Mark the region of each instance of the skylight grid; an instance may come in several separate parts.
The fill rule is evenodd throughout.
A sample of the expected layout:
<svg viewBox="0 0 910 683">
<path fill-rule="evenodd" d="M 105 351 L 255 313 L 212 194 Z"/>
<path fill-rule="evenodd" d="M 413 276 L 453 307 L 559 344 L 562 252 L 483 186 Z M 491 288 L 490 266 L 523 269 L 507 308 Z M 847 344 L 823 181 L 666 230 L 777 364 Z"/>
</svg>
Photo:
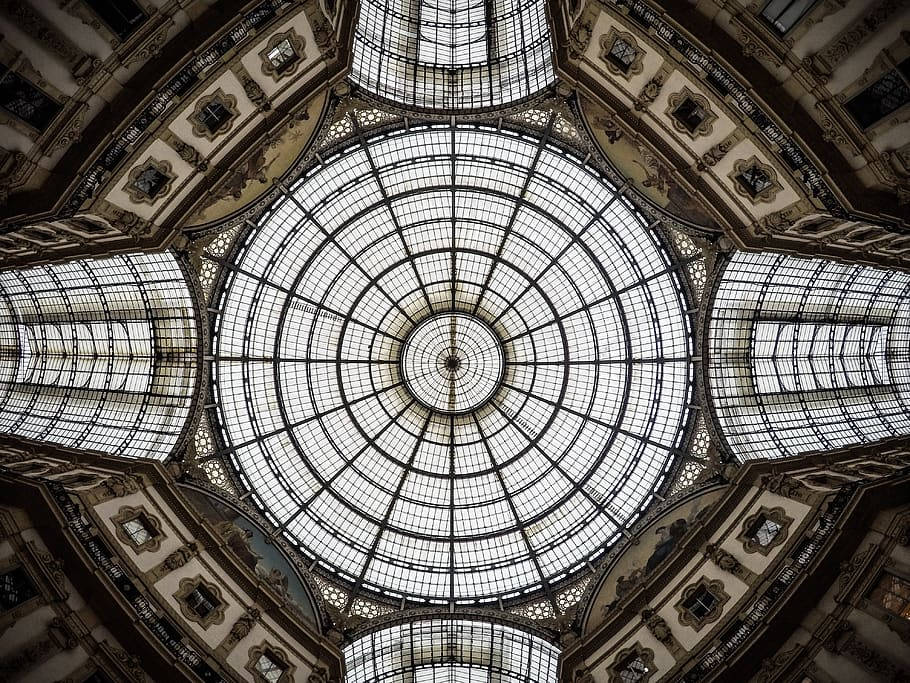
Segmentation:
<svg viewBox="0 0 910 683">
<path fill-rule="evenodd" d="M 785 456 L 845 446 L 910 433 L 908 374 L 910 351 L 910 278 L 906 273 L 816 259 L 802 259 L 783 255 L 736 253 L 727 264 L 718 290 L 709 330 L 711 398 L 731 450 L 740 458 Z M 886 344 L 873 342 L 876 334 L 887 336 Z M 848 335 L 857 335 L 855 344 L 847 344 Z"/>
<path fill-rule="evenodd" d="M 52 442 L 71 448 L 96 450 L 116 455 L 162 459 L 170 455 L 188 417 L 196 375 L 196 323 L 194 306 L 181 266 L 171 252 L 156 254 L 135 254 L 0 272 L 0 293 L 5 304 L 0 311 L 0 343 L 6 367 L 0 375 L 0 393 L 5 397 L 0 416 L 0 429 L 8 433 Z"/>
<path fill-rule="evenodd" d="M 344 648 L 347 683 L 390 683 L 403 680 L 412 680 L 416 683 L 484 683 L 494 680 L 504 683 L 556 683 L 559 648 L 537 635 L 522 631 L 512 626 L 453 618 L 413 620 L 407 623 L 391 625 L 364 635 Z"/>
<path fill-rule="evenodd" d="M 550 85 L 555 79 L 547 21 L 543 0 L 524 0 L 502 3 L 494 0 L 363 0 L 356 26 L 351 77 L 354 82 L 381 98 L 403 105 L 423 109 L 447 111 L 494 108 L 528 98 Z"/>
<path fill-rule="evenodd" d="M 667 447 L 686 426 L 691 388 L 690 341 L 683 296 L 671 274 L 659 275 L 669 261 L 658 241 L 626 206 L 612 217 L 605 261 L 592 249 L 592 220 L 615 193 L 578 160 L 531 137 L 474 126 L 450 128 L 428 127 L 382 134 L 358 143 L 357 155 L 341 153 L 317 167 L 253 229 L 243 259 L 246 272 L 231 275 L 220 306 L 214 370 L 229 456 L 266 505 L 284 487 L 279 518 L 289 521 L 285 535 L 330 574 L 348 577 L 362 589 L 417 601 L 483 601 L 542 590 L 544 582 L 598 554 L 660 481 L 673 455 Z M 306 226 L 342 195 L 361 204 L 329 233 L 297 230 L 293 217 Z M 638 277 L 616 271 L 621 255 L 628 264 L 643 258 Z M 363 174 L 348 171 L 367 157 L 376 165 Z M 618 436 L 627 437 L 637 450 L 623 457 Z M 286 253 L 302 254 L 298 239 L 309 239 L 306 259 L 287 258 Z M 516 200 L 527 183 L 547 190 Z M 308 502 L 292 503 L 294 486 L 307 491 Z M 268 285 L 282 263 L 282 289 Z M 375 188 L 378 177 L 387 194 L 360 191 L 361 186 Z M 572 203 L 585 195 L 597 198 L 587 207 Z M 451 168 L 459 170 L 454 206 Z M 304 190 L 318 180 L 322 187 L 311 195 Z"/>
</svg>

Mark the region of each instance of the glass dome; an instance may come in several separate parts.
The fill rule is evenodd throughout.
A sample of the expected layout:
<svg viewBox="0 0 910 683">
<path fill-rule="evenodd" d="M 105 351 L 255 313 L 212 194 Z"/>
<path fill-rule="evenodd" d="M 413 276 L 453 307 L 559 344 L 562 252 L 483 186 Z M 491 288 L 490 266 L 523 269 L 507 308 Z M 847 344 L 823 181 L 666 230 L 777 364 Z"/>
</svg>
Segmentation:
<svg viewBox="0 0 910 683">
<path fill-rule="evenodd" d="M 536 593 L 572 578 L 622 535 L 666 477 L 685 435 L 692 382 L 690 331 L 676 264 L 627 199 L 581 160 L 545 138 L 480 126 L 429 126 L 378 134 L 327 158 L 287 189 L 242 241 L 227 269 L 214 338 L 213 385 L 228 456 L 254 501 L 284 535 L 315 561 L 316 569 L 353 589 L 418 601 L 484 602 Z"/>
</svg>

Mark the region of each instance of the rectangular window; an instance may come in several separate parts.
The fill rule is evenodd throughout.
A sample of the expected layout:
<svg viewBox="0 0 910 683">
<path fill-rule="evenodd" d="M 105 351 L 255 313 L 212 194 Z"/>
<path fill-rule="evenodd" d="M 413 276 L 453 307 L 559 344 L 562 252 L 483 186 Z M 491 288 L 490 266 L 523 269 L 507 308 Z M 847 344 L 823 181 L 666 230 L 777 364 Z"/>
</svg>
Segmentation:
<svg viewBox="0 0 910 683">
<path fill-rule="evenodd" d="M 149 165 L 142 169 L 132 182 L 133 187 L 139 192 L 153 200 L 164 188 L 167 184 L 170 178 L 163 172 L 154 166 Z"/>
<path fill-rule="evenodd" d="M 45 93 L 30 81 L 0 63 L 0 107 L 12 115 L 39 131 L 45 131 L 51 122 L 62 109 L 62 105 Z"/>
<path fill-rule="evenodd" d="M 756 521 L 748 531 L 748 536 L 759 546 L 766 547 L 770 545 L 782 528 L 781 525 L 761 514 Z"/>
<path fill-rule="evenodd" d="M 618 68 L 625 73 L 628 73 L 629 69 L 634 62 L 637 56 L 637 50 L 629 43 L 621 38 L 616 38 L 607 54 L 607 58 Z"/>
<path fill-rule="evenodd" d="M 763 170 L 755 166 L 748 168 L 736 176 L 736 180 L 743 189 L 753 198 L 757 197 L 760 193 L 772 186 L 771 177 Z"/>
<path fill-rule="evenodd" d="M 144 513 L 140 513 L 137 517 L 122 523 L 122 527 L 132 543 L 136 546 L 141 546 L 154 538 L 157 534 L 148 519 Z"/>
<path fill-rule="evenodd" d="M 38 595 L 37 590 L 26 571 L 21 567 L 16 567 L 0 575 L 0 609 L 7 610 L 11 609 Z"/>
<path fill-rule="evenodd" d="M 624 683 L 637 683 L 645 678 L 650 671 L 640 656 L 633 654 L 626 661 L 622 663 L 618 669 L 619 678 Z"/>
<path fill-rule="evenodd" d="M 278 43 L 267 52 L 266 57 L 274 69 L 276 73 L 280 74 L 287 70 L 293 64 L 297 61 L 298 56 L 294 48 L 289 39 L 284 39 Z"/>
<path fill-rule="evenodd" d="M 200 123 L 212 134 L 217 133 L 231 117 L 231 113 L 223 103 L 217 100 L 213 100 L 204 106 L 197 116 Z"/>
<path fill-rule="evenodd" d="M 199 584 L 185 598 L 185 605 L 203 619 L 213 612 L 221 603 L 210 590 L 203 585 Z"/>
<path fill-rule="evenodd" d="M 146 15 L 140 6 L 133 0 L 83 0 L 91 9 L 111 30 L 121 41 L 127 39 L 146 20 Z"/>
<path fill-rule="evenodd" d="M 18 337 L 21 359 L 16 370 L 16 382 L 24 384 L 99 390 L 112 390 L 136 393 L 149 391 L 153 374 L 155 355 L 152 325 L 146 320 L 123 320 L 111 322 L 26 322 L 17 326 Z M 134 314 L 123 311 L 122 317 Z"/>
<path fill-rule="evenodd" d="M 868 128 L 910 102 L 910 57 L 899 64 L 896 68 L 889 71 L 876 81 L 846 103 L 846 108 L 857 121 L 862 128 Z"/>
<path fill-rule="evenodd" d="M 756 392 L 771 393 L 841 389 L 891 384 L 891 379 L 887 360 L 888 350 L 888 329 L 883 325 L 832 323 L 756 321 L 754 329 L 752 366 Z"/>
<path fill-rule="evenodd" d="M 262 653 L 256 661 L 255 668 L 258 675 L 265 681 L 269 683 L 277 683 L 281 678 L 287 667 L 278 657 L 269 651 Z"/>
<path fill-rule="evenodd" d="M 770 0 L 765 6 L 761 14 L 764 19 L 769 22 L 774 29 L 782 35 L 788 32 L 807 12 L 815 4 L 816 0 Z"/>
<path fill-rule="evenodd" d="M 694 132 L 704 120 L 707 114 L 703 108 L 691 98 L 687 97 L 673 112 L 673 116 L 690 132 Z"/>
<path fill-rule="evenodd" d="M 682 607 L 690 613 L 696 622 L 700 622 L 707 617 L 711 613 L 718 601 L 717 597 L 705 586 L 698 586 L 692 594 L 682 603 Z"/>
<path fill-rule="evenodd" d="M 903 578 L 886 572 L 882 574 L 875 588 L 871 591 L 870 599 L 888 611 L 904 619 L 910 620 L 910 581 Z"/>
</svg>

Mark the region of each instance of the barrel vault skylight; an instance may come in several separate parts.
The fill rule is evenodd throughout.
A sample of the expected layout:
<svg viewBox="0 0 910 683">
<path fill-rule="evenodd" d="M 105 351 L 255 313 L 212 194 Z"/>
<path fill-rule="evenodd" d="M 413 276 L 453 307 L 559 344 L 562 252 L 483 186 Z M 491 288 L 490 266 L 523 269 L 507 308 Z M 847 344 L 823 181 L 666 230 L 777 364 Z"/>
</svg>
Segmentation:
<svg viewBox="0 0 910 683">
<path fill-rule="evenodd" d="M 451 111 L 492 108 L 524 99 L 541 91 L 555 80 L 544 0 L 362 0 L 356 29 L 351 76 L 353 81 L 375 95 L 398 104 L 421 109 Z"/>
</svg>

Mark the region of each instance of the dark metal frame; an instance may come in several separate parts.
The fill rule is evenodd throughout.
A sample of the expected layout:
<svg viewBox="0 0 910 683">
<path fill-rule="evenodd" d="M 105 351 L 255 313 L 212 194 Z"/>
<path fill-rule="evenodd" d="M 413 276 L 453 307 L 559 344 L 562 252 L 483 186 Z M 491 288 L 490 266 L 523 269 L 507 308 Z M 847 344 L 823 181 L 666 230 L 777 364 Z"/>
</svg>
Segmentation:
<svg viewBox="0 0 910 683">
<path fill-rule="evenodd" d="M 363 587 L 363 575 L 357 578 L 351 577 L 347 579 L 334 571 L 326 571 L 326 568 L 316 565 L 321 573 L 325 573 L 328 577 L 332 581 L 346 586 L 349 591 L 353 591 L 347 604 L 351 604 L 360 591 L 367 593 L 375 593 L 375 589 L 372 591 Z M 246 248 L 243 243 L 245 239 L 238 239 L 231 255 L 223 259 L 218 259 L 219 264 L 222 266 L 222 284 L 216 289 L 223 290 L 226 282 L 231 279 L 231 273 L 240 271 L 233 263 L 238 260 L 239 256 Z M 589 571 L 585 566 L 569 573 L 569 577 L 558 580 L 552 585 L 548 585 L 544 587 L 544 592 L 548 593 L 552 596 L 557 591 L 557 587 L 562 587 L 568 585 L 578 578 L 579 572 L 583 573 Z M 607 506 L 610 496 L 606 496 L 606 502 L 594 498 L 589 491 L 584 490 L 584 482 L 580 482 L 576 488 L 576 491 L 593 503 L 596 507 L 612 517 L 607 509 Z M 303 305 L 319 308 L 324 311 L 327 315 L 336 316 L 342 319 L 347 319 L 347 314 L 343 311 L 337 311 L 332 309 L 321 302 L 305 300 L 300 300 Z M 560 145 L 555 138 L 550 136 L 549 128 L 542 136 L 538 133 L 533 135 L 539 139 L 538 158 L 541 150 L 547 145 L 558 147 L 565 149 L 564 145 Z M 664 272 L 669 273 L 677 272 L 677 280 L 683 280 L 679 276 L 684 264 L 680 264 L 675 258 L 665 254 L 665 259 L 672 265 Z M 617 525 L 621 533 L 607 540 L 607 546 L 612 545 L 623 533 L 627 533 L 627 525 L 642 513 L 639 510 L 633 517 L 624 524 L 619 522 Z M 257 499 L 250 489 L 252 483 L 241 476 L 239 489 L 248 491 L 243 497 Z M 684 444 L 688 437 L 688 432 L 691 428 L 690 420 L 684 420 L 684 424 L 680 425 L 680 433 L 683 438 L 677 441 L 680 444 Z M 231 453 L 237 446 L 233 448 L 221 444 L 217 451 L 212 457 L 223 459 Z M 358 146 L 362 149 L 366 150 L 369 157 L 369 151 L 365 136 L 359 132 L 355 137 L 355 147 Z M 275 435 L 277 432 L 260 433 L 250 444 L 257 442 L 261 442 L 270 437 Z M 526 594 L 516 598 L 512 598 L 505 601 L 499 600 L 500 604 L 526 601 L 530 597 Z M 213 383 L 213 394 L 215 402 L 219 400 L 217 381 Z M 432 298 L 426 287 L 422 285 L 423 295 L 427 302 Z M 283 530 L 291 520 L 285 520 L 285 523 L 278 522 L 277 526 L 279 532 Z M 665 477 L 663 484 L 658 487 L 660 489 L 668 488 L 669 484 Z M 673 451 L 677 455 L 681 455 L 682 451 L 681 446 L 677 446 Z M 213 296 L 213 307 L 217 310 L 221 308 L 221 303 L 215 302 Z M 503 413 L 504 418 L 514 422 L 514 416 Z M 246 401 L 255 401 L 255 396 L 249 392 Z M 615 202 L 627 188 L 622 187 L 619 194 L 614 197 Z M 280 194 L 272 206 L 284 200 Z M 213 326 L 213 340 L 217 338 L 217 329 Z M 385 196 L 384 203 L 389 206 L 390 201 L 388 196 Z M 375 164 L 371 162 L 374 176 L 377 172 Z M 533 173 L 527 177 L 525 187 L 526 189 Z M 287 305 L 285 305 L 282 315 L 282 319 L 287 313 Z M 401 225 L 394 226 L 400 235 L 401 233 Z M 501 261 L 501 255 L 497 254 L 494 260 Z M 306 501 L 302 500 L 298 502 L 302 506 L 307 505 Z M 318 158 L 320 163 L 326 158 L 320 155 Z M 215 415 L 214 425 L 220 422 Z M 689 392 L 691 401 L 691 382 L 694 381 L 690 379 L 690 387 Z M 635 211 L 634 205 L 629 204 L 629 208 Z M 680 288 L 684 288 L 681 282 L 677 282 Z M 688 323 L 690 330 L 692 325 L 690 319 Z M 599 550 L 595 555 L 601 554 L 603 550 Z M 514 222 L 515 215 L 513 213 L 512 222 Z M 222 431 L 216 428 L 215 433 Z M 534 520 L 530 520 L 528 524 L 532 524 Z M 300 550 L 306 554 L 305 548 Z M 289 294 L 291 290 L 288 290 L 284 293 Z M 645 220 L 640 218 L 645 225 Z M 363 435 L 368 438 L 368 434 Z M 220 440 L 220 436 L 215 438 Z M 314 557 L 314 561 L 319 559 Z M 346 144 L 349 148 L 350 143 Z M 454 186 L 452 190 L 454 193 Z M 278 521 L 273 519 L 274 522 Z"/>
</svg>

